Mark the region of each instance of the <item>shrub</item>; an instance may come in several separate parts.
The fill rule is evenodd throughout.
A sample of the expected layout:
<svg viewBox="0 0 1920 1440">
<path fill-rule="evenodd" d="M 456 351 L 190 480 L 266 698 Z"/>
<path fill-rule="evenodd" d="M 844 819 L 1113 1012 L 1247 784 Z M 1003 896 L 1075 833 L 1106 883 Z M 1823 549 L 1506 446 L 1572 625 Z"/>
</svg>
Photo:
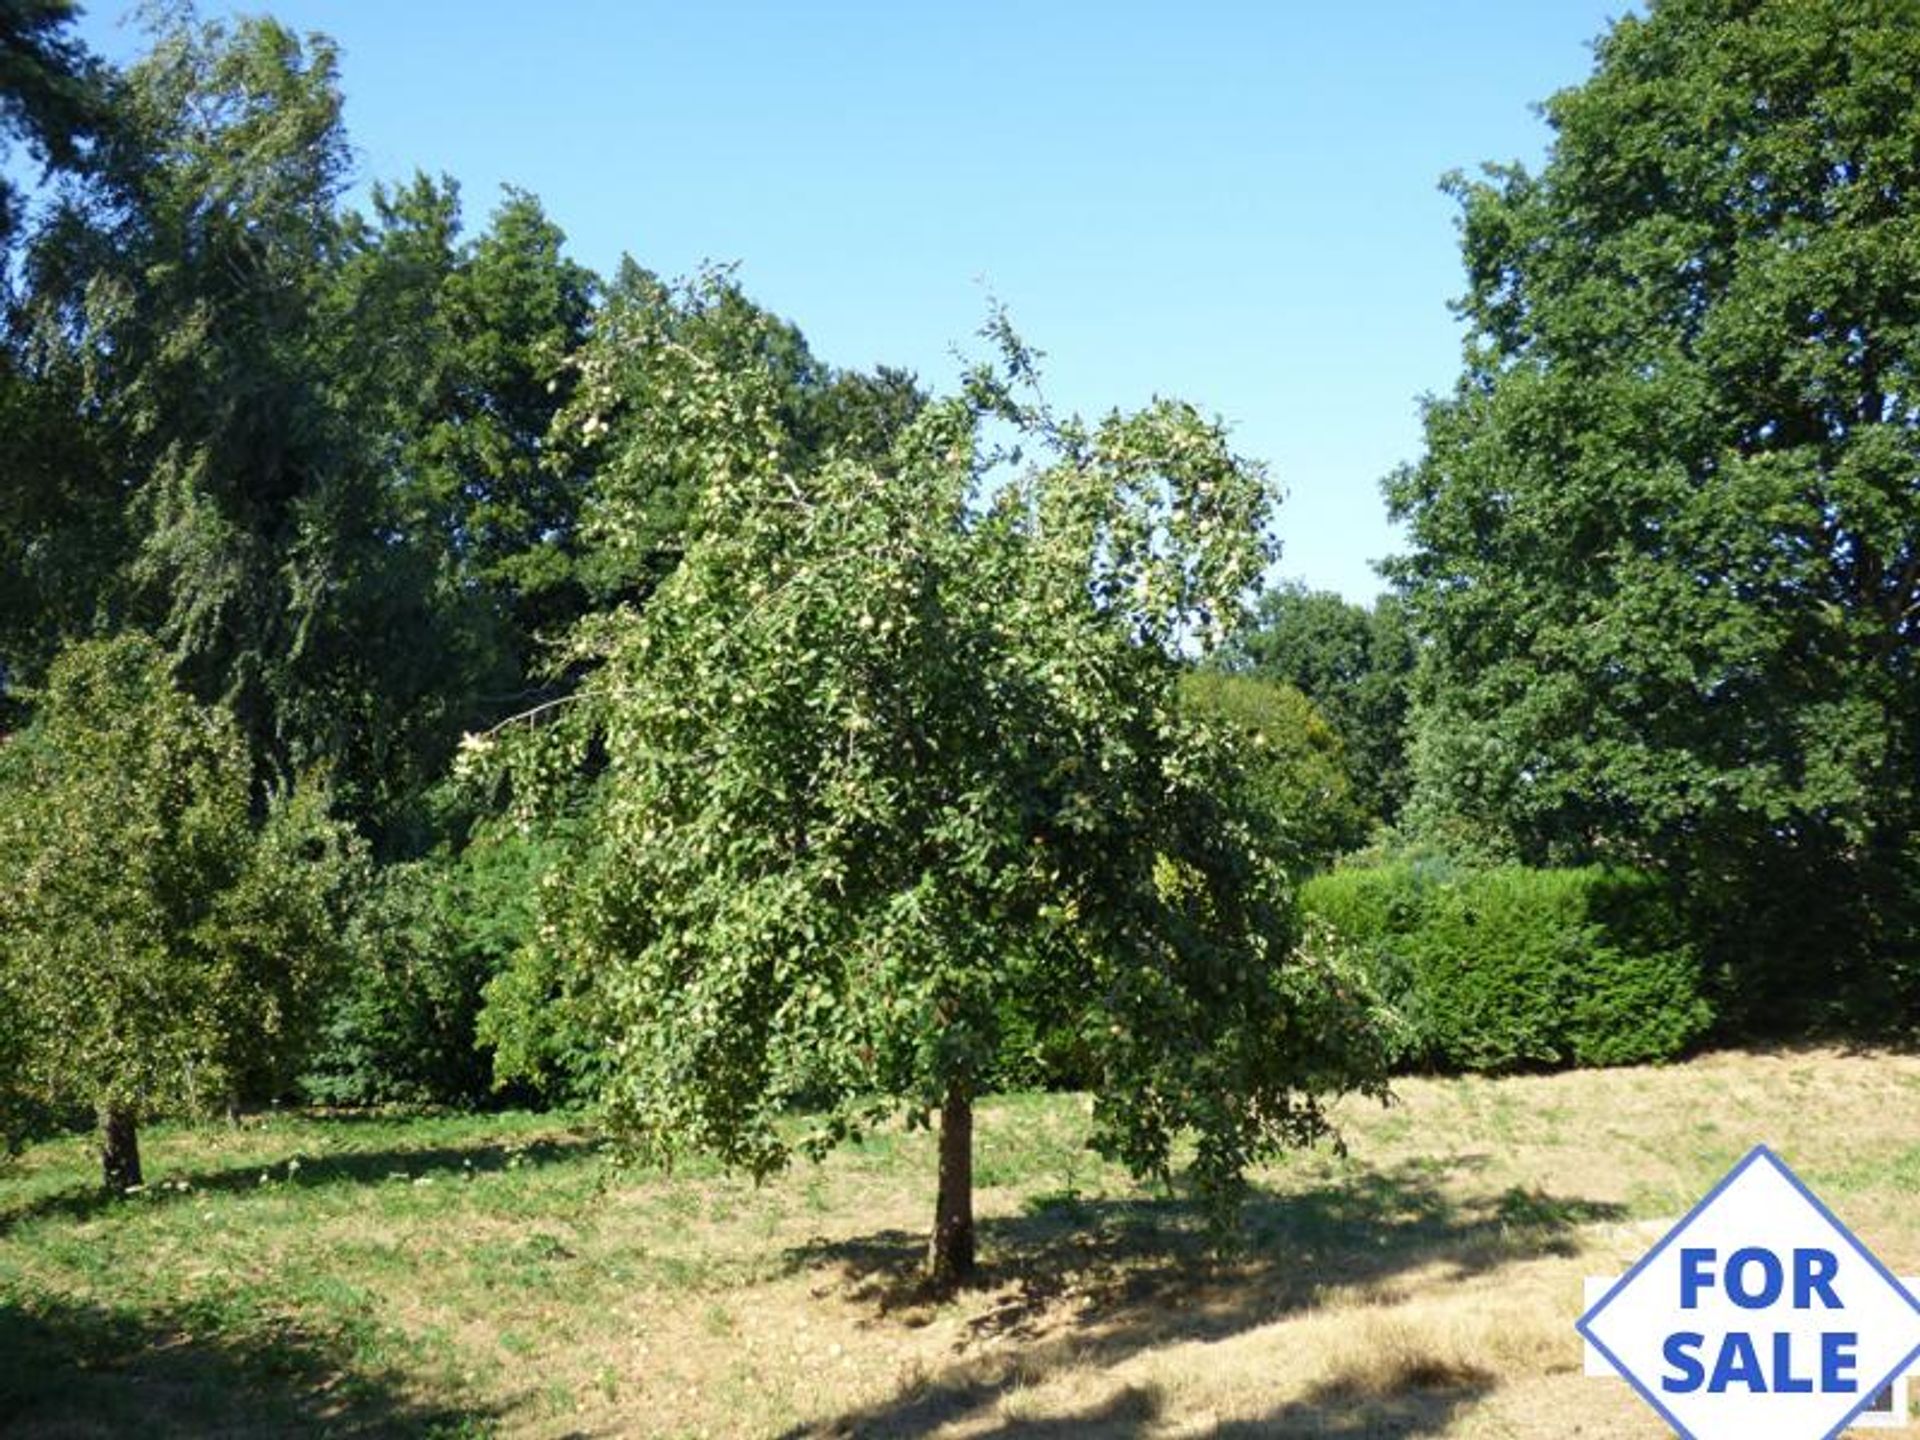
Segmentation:
<svg viewBox="0 0 1920 1440">
<path fill-rule="evenodd" d="M 537 878 L 550 859 L 550 844 L 502 828 L 481 830 L 459 854 L 385 866 L 359 908 L 353 939 L 357 963 L 350 983 L 337 995 L 327 1020 L 322 1048 L 301 1083 L 309 1097 L 327 1103 L 357 1105 L 397 1102 L 472 1105 L 488 1100 L 496 1088 L 478 1021 L 490 981 L 503 972 L 530 935 Z"/>
<path fill-rule="evenodd" d="M 1680 914 L 1649 875 L 1628 870 L 1597 868 L 1569 873 L 1585 877 L 1586 913 L 1597 929 L 1596 944 L 1575 995 L 1567 1032 L 1573 1062 L 1580 1065 L 1613 1065 L 1668 1058 L 1684 1051 L 1705 1031 L 1714 1018 L 1698 959 Z"/>
<path fill-rule="evenodd" d="M 1374 984 L 1400 1018 L 1398 1066 L 1489 1072 L 1567 1065 L 1611 1065 L 1672 1058 L 1698 1038 L 1712 1017 L 1702 992 L 1698 963 L 1682 934 L 1678 918 L 1650 877 L 1605 866 L 1551 871 L 1512 866 L 1465 872 L 1441 862 L 1395 863 L 1319 876 L 1302 888 L 1302 908 L 1363 955 Z"/>
<path fill-rule="evenodd" d="M 550 1105 L 586 1104 L 599 1095 L 609 1075 L 613 1041 L 604 994 L 597 983 L 598 968 L 583 959 L 554 926 L 538 924 L 544 888 L 575 884 L 605 857 L 586 840 L 577 820 L 565 819 L 551 823 L 540 849 L 539 863 L 526 872 L 525 921 L 503 952 L 482 993 L 476 1028 L 477 1041 L 491 1053 L 491 1083 L 496 1090 L 517 1090 Z"/>
<path fill-rule="evenodd" d="M 1197 670 L 1182 677 L 1178 696 L 1185 712 L 1225 728 L 1239 755 L 1238 777 L 1250 802 L 1268 812 L 1285 847 L 1282 862 L 1297 876 L 1320 868 L 1364 840 L 1369 819 L 1353 793 L 1343 744 L 1337 731 L 1306 696 L 1290 685 L 1212 670 Z"/>
<path fill-rule="evenodd" d="M 474 1047 L 472 1015 L 485 974 L 473 975 L 473 957 L 463 951 L 443 906 L 441 891 L 450 881 L 453 865 L 442 859 L 384 866 L 361 898 L 353 932 L 354 967 L 330 1006 L 319 1049 L 301 1083 L 307 1097 L 326 1104 L 365 1105 L 396 1102 L 460 1104 L 485 1092 L 485 1063 Z"/>
<path fill-rule="evenodd" d="M 593 983 L 592 973 L 543 940 L 521 946 L 486 985 L 477 1024 L 479 1041 L 492 1051 L 493 1084 L 498 1088 L 514 1087 L 533 1093 L 542 1103 L 557 1105 L 586 1104 L 600 1093 L 608 1073 L 612 1042 L 601 995 Z"/>
</svg>

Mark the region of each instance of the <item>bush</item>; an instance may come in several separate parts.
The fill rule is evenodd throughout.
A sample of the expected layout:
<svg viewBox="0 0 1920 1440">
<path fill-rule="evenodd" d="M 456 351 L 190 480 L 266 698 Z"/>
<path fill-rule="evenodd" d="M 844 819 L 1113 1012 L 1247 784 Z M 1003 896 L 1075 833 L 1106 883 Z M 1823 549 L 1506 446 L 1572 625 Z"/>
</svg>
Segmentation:
<svg viewBox="0 0 1920 1440">
<path fill-rule="evenodd" d="M 1700 963 L 1682 917 L 1652 877 L 1635 871 L 1597 867 L 1568 873 L 1585 877 L 1586 913 L 1596 932 L 1594 951 L 1575 994 L 1567 1031 L 1575 1064 L 1601 1066 L 1670 1058 L 1684 1052 L 1710 1027 L 1715 1017 Z"/>
<path fill-rule="evenodd" d="M 1369 819 L 1353 793 L 1343 744 L 1337 731 L 1308 698 L 1292 686 L 1248 676 L 1199 669 L 1182 677 L 1179 696 L 1188 713 L 1226 728 L 1242 758 L 1239 779 L 1251 801 L 1271 817 L 1286 847 L 1282 860 L 1296 876 L 1318 870 L 1365 839 Z"/>
<path fill-rule="evenodd" d="M 395 1102 L 474 1105 L 494 1094 L 492 1067 L 478 1025 L 488 983 L 504 971 L 531 934 L 537 878 L 550 858 L 547 845 L 503 828 L 478 834 L 461 853 L 386 866 L 360 906 L 355 929 L 356 963 L 351 981 L 337 996 L 327 1019 L 322 1047 L 301 1083 L 309 1097 L 325 1103 L 359 1105 Z"/>
<path fill-rule="evenodd" d="M 335 996 L 323 1029 L 322 1042 L 300 1084 L 309 1098 L 322 1103 L 344 1105 L 407 1103 L 464 1104 L 485 1093 L 486 1065 L 474 1045 L 473 1014 L 486 973 L 476 973 L 476 957 L 462 950 L 442 897 L 456 865 L 440 859 L 384 866 L 361 899 L 352 936 L 355 961 L 349 981 Z"/>
<path fill-rule="evenodd" d="M 587 1104 L 600 1095 L 609 1076 L 614 1037 L 608 1023 L 607 998 L 598 984 L 599 968 L 583 959 L 567 928 L 545 918 L 555 888 L 574 885 L 605 857 L 589 842 L 577 820 L 553 821 L 542 844 L 540 864 L 528 872 L 525 899 L 526 921 L 485 985 L 475 1026 L 479 1043 L 492 1052 L 491 1079 L 495 1089 L 514 1089 L 548 1105 Z"/>
<path fill-rule="evenodd" d="M 518 1087 L 550 1105 L 586 1104 L 600 1094 L 610 1072 L 611 1039 L 601 995 L 594 985 L 592 973 L 546 940 L 522 945 L 487 984 L 477 1022 L 479 1041 L 492 1051 L 493 1083 L 498 1087 Z"/>
<path fill-rule="evenodd" d="M 1512 865 L 1466 872 L 1441 862 L 1401 862 L 1319 876 L 1302 888 L 1303 909 L 1363 955 L 1375 986 L 1400 1017 L 1399 1067 L 1494 1072 L 1568 1065 L 1612 1065 L 1673 1058 L 1697 1039 L 1711 1020 L 1695 955 L 1684 939 L 1678 918 L 1649 876 L 1605 867 L 1545 871 Z"/>
</svg>

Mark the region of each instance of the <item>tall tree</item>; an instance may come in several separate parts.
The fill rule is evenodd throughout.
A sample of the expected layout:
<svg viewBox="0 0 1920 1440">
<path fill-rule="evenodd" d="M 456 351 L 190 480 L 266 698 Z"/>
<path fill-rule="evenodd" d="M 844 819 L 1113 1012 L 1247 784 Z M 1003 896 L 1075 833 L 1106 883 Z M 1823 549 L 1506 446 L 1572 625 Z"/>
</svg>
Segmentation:
<svg viewBox="0 0 1920 1440">
<path fill-rule="evenodd" d="M 75 8 L 64 0 L 0 0 L 0 729 L 18 717 L 18 688 L 37 679 L 64 635 L 90 618 L 100 586 L 118 558 L 118 498 L 104 482 L 92 430 L 79 403 L 82 377 L 20 263 L 19 245 L 32 220 L 26 196 L 15 182 L 17 145 L 56 186 L 85 170 L 105 116 L 105 71 L 72 35 Z"/>
<path fill-rule="evenodd" d="M 345 243 L 336 201 L 348 165 L 332 45 L 322 37 L 299 38 L 269 19 L 204 24 L 177 13 L 163 20 L 150 51 L 114 82 L 112 115 L 85 188 L 38 229 L 29 256 L 39 298 L 84 384 L 68 411 L 99 437 L 98 456 L 120 523 L 101 532 L 120 539 L 104 624 L 147 628 L 169 645 L 192 692 L 232 712 L 254 760 L 256 800 L 314 765 L 328 768 L 348 810 L 376 830 L 395 805 L 441 769 L 468 714 L 464 598 L 430 546 L 415 544 L 391 485 L 385 431 L 356 417 L 329 306 Z M 389 333 L 388 347 L 430 337 Z"/>
<path fill-rule="evenodd" d="M 556 637 L 583 609 L 578 577 L 580 508 L 589 478 L 553 454 L 547 442 L 555 417 L 571 397 L 573 373 L 568 363 L 585 339 L 597 285 L 591 272 L 564 257 L 564 234 L 526 192 L 509 190 L 451 282 L 448 299 L 459 365 L 459 401 L 444 428 L 429 440 L 462 481 L 458 503 L 448 507 L 456 525 L 456 544 L 468 568 L 502 597 L 515 630 L 528 639 Z"/>
<path fill-rule="evenodd" d="M 0 165 L 8 161 L 12 144 L 24 143 L 30 156 L 45 171 L 75 169 L 104 118 L 101 67 L 71 31 L 79 8 L 69 0 L 0 0 Z M 20 194 L 12 176 L 0 169 L 0 252 L 19 228 Z"/>
<path fill-rule="evenodd" d="M 542 695 L 547 648 L 588 606 L 580 522 L 594 482 L 576 450 L 547 443 L 554 418 L 573 396 L 575 352 L 584 339 L 597 281 L 563 254 L 564 238 L 531 196 L 510 190 L 480 235 L 464 239 L 458 191 L 452 182 L 417 176 L 404 186 L 374 188 L 370 214 L 344 216 L 339 259 L 320 304 L 323 359 L 335 408 L 352 419 L 365 458 L 379 479 L 387 526 L 405 552 L 386 561 L 398 595 L 411 595 L 420 607 L 404 635 L 431 634 L 434 645 L 397 648 L 391 658 L 404 674 L 371 677 L 405 695 L 427 690 L 429 723 L 418 730 L 419 759 L 386 799 L 381 848 L 389 854 L 415 854 L 441 837 L 426 780 L 439 774 L 457 733 L 483 726 Z"/>
<path fill-rule="evenodd" d="M 1512 167 L 1450 182 L 1463 207 L 1467 366 L 1453 393 L 1428 405 L 1425 457 L 1387 487 L 1415 542 L 1398 572 L 1418 627 L 1430 640 L 1418 726 L 1423 803 L 1524 856 L 1649 856 L 1692 880 L 1699 903 L 1745 921 L 1742 966 L 1773 1003 L 1867 993 L 1896 976 L 1872 959 L 1912 953 L 1920 879 L 1915 800 L 1920 769 L 1920 263 L 1914 243 L 1920 208 L 1920 5 L 1839 0 L 1656 0 L 1645 16 L 1622 19 L 1600 40 L 1593 77 L 1547 103 L 1554 144 L 1539 174 Z M 1826 932 L 1793 956 L 1781 936 Z"/>
<path fill-rule="evenodd" d="M 531 195 L 510 189 L 478 238 L 463 241 L 457 186 L 419 176 L 405 186 L 374 188 L 371 219 L 348 218 L 344 257 L 327 307 L 335 345 L 328 361 L 351 413 L 378 431 L 403 525 L 416 542 L 437 550 L 462 587 L 478 593 L 504 628 L 507 665 L 523 668 L 538 638 L 564 628 L 584 609 L 578 576 L 580 511 L 591 478 L 547 444 L 554 417 L 572 397 L 574 353 L 585 339 L 597 283 L 589 271 L 564 257 L 564 236 Z"/>
<path fill-rule="evenodd" d="M 555 942 L 600 988 L 614 1043 L 608 1105 L 617 1127 L 648 1152 L 699 1146 L 758 1174 L 778 1169 L 794 1146 L 816 1155 L 888 1113 L 938 1117 L 940 1162 L 929 1266 L 937 1282 L 962 1280 L 973 1268 L 972 1109 L 1008 1012 L 1077 1038 L 1094 1085 L 1099 1143 L 1140 1172 L 1165 1173 L 1179 1132 L 1196 1133 L 1195 1177 L 1210 1200 L 1226 1201 L 1252 1159 L 1326 1130 L 1317 1095 L 1350 1081 L 1338 1000 L 1316 968 L 1293 957 L 1288 884 L 1263 810 L 1232 805 L 1231 749 L 1217 730 L 1186 720 L 1176 698 L 1184 644 L 1215 645 L 1239 621 L 1244 591 L 1262 567 L 1268 488 L 1190 408 L 1169 402 L 1092 426 L 1055 422 L 983 372 L 966 397 L 931 405 L 901 434 L 886 463 L 841 454 L 807 460 L 780 413 L 784 388 L 771 333 L 758 364 L 717 364 L 661 324 L 630 336 L 654 376 L 647 446 L 665 471 L 702 476 L 683 558 L 645 606 L 594 620 L 578 641 L 599 663 L 570 719 L 575 743 L 598 747 L 606 768 L 589 850 L 548 893 Z M 1038 467 L 995 478 L 980 432 L 987 412 L 1015 426 L 1045 457 Z M 802 1102 L 818 1117 L 798 1141 L 777 1120 Z"/>
<path fill-rule="evenodd" d="M 1260 595 L 1254 620 L 1223 659 L 1229 669 L 1293 687 L 1310 700 L 1339 733 L 1356 801 L 1374 819 L 1391 824 L 1398 816 L 1408 788 L 1405 727 L 1414 652 L 1399 600 L 1384 595 L 1370 608 L 1352 603 L 1332 591 L 1315 591 L 1294 583 L 1278 585 Z"/>
</svg>

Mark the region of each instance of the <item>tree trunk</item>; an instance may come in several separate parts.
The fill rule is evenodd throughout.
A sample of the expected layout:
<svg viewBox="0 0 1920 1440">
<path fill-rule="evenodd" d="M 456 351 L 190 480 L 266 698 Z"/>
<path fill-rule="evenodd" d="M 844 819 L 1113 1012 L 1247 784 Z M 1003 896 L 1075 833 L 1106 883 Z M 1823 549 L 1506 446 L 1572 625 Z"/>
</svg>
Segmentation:
<svg viewBox="0 0 1920 1440">
<path fill-rule="evenodd" d="M 111 1192 L 123 1193 L 143 1184 L 135 1118 L 132 1111 L 124 1107 L 108 1104 L 100 1110 L 100 1128 L 104 1183 Z"/>
<path fill-rule="evenodd" d="M 929 1252 L 929 1275 L 936 1289 L 950 1290 L 970 1280 L 975 1272 L 975 1235 L 972 1202 L 972 1099 L 965 1087 L 957 1082 L 950 1084 L 942 1107 L 940 1124 L 938 1196 Z"/>
</svg>

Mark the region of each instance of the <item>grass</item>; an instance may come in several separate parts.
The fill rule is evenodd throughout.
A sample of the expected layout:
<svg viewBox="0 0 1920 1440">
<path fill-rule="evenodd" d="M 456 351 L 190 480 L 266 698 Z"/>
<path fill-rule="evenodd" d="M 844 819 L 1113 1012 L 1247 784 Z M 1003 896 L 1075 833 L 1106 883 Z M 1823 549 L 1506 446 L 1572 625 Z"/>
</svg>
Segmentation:
<svg viewBox="0 0 1920 1440">
<path fill-rule="evenodd" d="M 888 1133 L 759 1188 L 702 1167 L 664 1176 L 611 1169 L 592 1134 L 559 1116 L 260 1117 L 240 1129 L 157 1127 L 143 1138 L 150 1187 L 127 1200 L 103 1200 L 84 1141 L 47 1143 L 0 1171 L 0 1431 L 34 1435 L 944 1435 L 1653 1436 L 1665 1433 L 1620 1382 L 1583 1379 L 1574 1321 L 1585 1275 L 1619 1272 L 1756 1140 L 1772 1143 L 1896 1271 L 1920 1272 L 1920 1059 L 1812 1050 L 1710 1056 L 1685 1066 L 1503 1080 L 1405 1081 L 1393 1110 L 1353 1103 L 1342 1114 L 1351 1154 L 1299 1154 L 1261 1174 L 1238 1253 L 1217 1255 L 1184 1202 L 1133 1182 L 1085 1152 L 1086 1101 L 1076 1096 L 1009 1096 L 984 1105 L 979 1121 L 978 1203 L 986 1284 L 938 1304 L 915 1281 L 931 1198 L 932 1146 L 925 1133 Z"/>
</svg>

